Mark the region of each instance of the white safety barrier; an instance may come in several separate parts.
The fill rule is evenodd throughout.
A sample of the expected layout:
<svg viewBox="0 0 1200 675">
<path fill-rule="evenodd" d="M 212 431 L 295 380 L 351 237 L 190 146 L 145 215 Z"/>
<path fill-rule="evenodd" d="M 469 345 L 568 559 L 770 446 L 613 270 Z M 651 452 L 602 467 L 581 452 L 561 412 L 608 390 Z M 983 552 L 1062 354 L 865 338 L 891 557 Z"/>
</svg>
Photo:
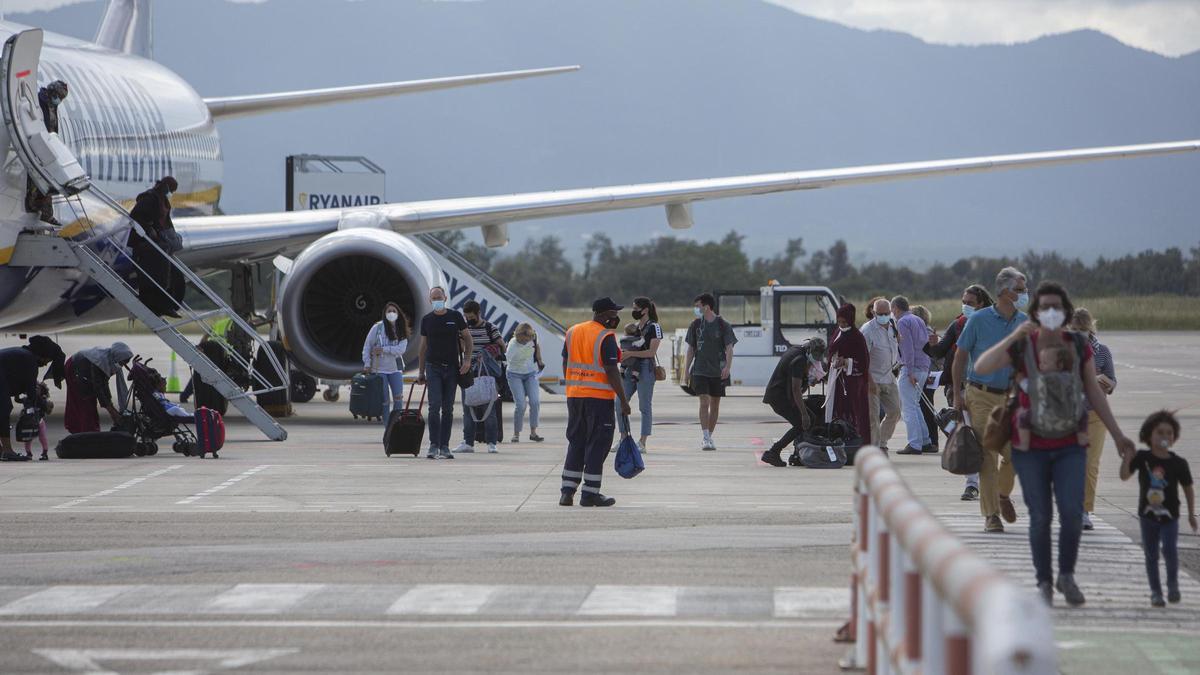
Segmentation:
<svg viewBox="0 0 1200 675">
<path fill-rule="evenodd" d="M 840 664 L 845 669 L 866 669 L 868 675 L 895 673 L 929 675 L 1052 675 L 1059 672 L 1050 611 L 1035 593 L 1016 586 L 941 525 L 910 490 L 881 450 L 866 446 L 856 454 L 855 531 L 852 558 L 850 637 L 855 644 Z"/>
</svg>

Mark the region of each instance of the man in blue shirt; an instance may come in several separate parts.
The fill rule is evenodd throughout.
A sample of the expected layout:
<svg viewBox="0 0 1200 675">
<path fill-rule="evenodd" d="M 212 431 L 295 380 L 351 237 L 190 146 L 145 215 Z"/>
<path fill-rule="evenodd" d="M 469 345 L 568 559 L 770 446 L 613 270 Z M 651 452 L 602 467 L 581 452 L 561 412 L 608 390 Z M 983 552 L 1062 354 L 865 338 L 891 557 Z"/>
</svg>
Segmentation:
<svg viewBox="0 0 1200 675">
<path fill-rule="evenodd" d="M 929 342 L 929 330 L 924 321 L 910 312 L 910 303 L 905 296 L 896 296 L 891 302 L 892 312 L 899 336 L 900 370 L 898 385 L 902 414 L 907 432 L 907 445 L 898 454 L 919 455 L 925 452 L 936 452 L 921 410 L 921 399 L 930 370 L 931 359 L 923 350 Z"/>
<path fill-rule="evenodd" d="M 977 359 L 990 348 L 1003 340 L 1029 318 L 1024 312 L 1029 300 L 1027 280 L 1024 274 L 1012 267 L 1004 267 L 995 279 L 996 303 L 991 307 L 976 311 L 966 323 L 958 340 L 954 364 L 955 407 L 961 411 L 965 410 L 971 424 L 981 437 L 993 409 L 1005 404 L 1013 368 L 1005 367 L 987 375 L 976 374 L 974 367 Z M 981 514 L 985 517 L 985 532 L 1004 532 L 1001 516 L 1009 523 L 1016 522 L 1016 511 L 1010 497 L 1016 479 L 1011 463 L 1011 445 L 1006 443 L 1000 450 L 983 448 L 983 463 L 979 476 Z"/>
</svg>

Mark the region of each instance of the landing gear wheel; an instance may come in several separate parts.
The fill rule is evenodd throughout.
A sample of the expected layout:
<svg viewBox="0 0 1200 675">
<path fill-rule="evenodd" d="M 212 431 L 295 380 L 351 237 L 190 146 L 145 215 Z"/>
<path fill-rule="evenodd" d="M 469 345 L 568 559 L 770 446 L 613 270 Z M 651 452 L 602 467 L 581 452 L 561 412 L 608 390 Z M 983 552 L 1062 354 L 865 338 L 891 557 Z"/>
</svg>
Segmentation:
<svg viewBox="0 0 1200 675">
<path fill-rule="evenodd" d="M 147 453 L 148 456 L 154 456 L 158 454 L 159 449 L 156 442 L 150 441 L 152 442 L 148 442 Z"/>
<path fill-rule="evenodd" d="M 327 402 L 337 402 L 340 397 L 340 387 L 328 386 L 323 393 L 323 399 Z"/>
<path fill-rule="evenodd" d="M 314 398 L 317 388 L 317 381 L 312 376 L 302 372 L 293 370 L 290 374 L 290 390 L 291 400 L 296 403 L 305 403 L 310 401 Z"/>
</svg>

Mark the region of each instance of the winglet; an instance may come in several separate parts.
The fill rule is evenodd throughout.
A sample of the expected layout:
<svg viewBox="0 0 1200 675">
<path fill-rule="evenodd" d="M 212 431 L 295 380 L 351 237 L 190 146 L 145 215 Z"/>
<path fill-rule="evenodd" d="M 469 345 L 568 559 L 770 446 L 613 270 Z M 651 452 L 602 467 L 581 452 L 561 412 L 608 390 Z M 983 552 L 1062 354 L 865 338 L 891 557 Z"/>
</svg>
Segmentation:
<svg viewBox="0 0 1200 675">
<path fill-rule="evenodd" d="M 94 40 L 97 45 L 125 53 L 148 58 L 152 58 L 152 20 L 150 0 L 110 0 L 106 8 Z"/>
<path fill-rule="evenodd" d="M 224 119 L 339 102 L 429 91 L 569 72 L 580 70 L 580 65 L 511 71 L 419 80 L 264 94 L 210 98 L 203 99 L 214 119 Z"/>
</svg>

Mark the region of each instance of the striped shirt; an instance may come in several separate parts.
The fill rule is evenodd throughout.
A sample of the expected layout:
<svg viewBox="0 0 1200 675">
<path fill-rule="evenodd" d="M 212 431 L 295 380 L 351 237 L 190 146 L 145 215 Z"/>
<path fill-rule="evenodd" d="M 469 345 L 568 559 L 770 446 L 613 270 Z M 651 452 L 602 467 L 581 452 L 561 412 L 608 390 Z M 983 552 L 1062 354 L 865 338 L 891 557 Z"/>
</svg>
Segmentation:
<svg viewBox="0 0 1200 675">
<path fill-rule="evenodd" d="M 485 346 L 489 344 L 503 344 L 503 339 L 501 335 L 494 325 L 487 321 L 483 320 L 474 325 L 468 324 L 468 329 L 470 333 L 473 343 L 472 359 L 478 356 Z"/>
</svg>

